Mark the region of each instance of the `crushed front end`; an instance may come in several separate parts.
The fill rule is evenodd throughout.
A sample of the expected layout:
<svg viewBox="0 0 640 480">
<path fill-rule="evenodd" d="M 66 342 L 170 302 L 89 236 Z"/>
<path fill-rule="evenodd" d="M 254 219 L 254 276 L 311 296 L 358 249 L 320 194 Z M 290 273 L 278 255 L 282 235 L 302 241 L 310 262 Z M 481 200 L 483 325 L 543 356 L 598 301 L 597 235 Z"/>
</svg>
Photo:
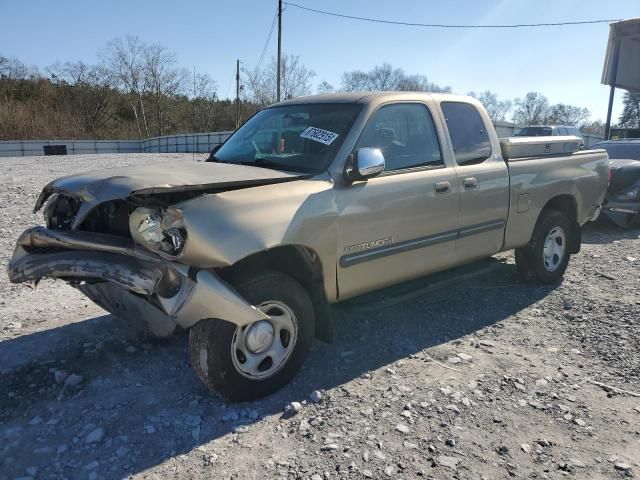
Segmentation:
<svg viewBox="0 0 640 480">
<path fill-rule="evenodd" d="M 35 227 L 27 230 L 19 238 L 12 258 L 7 268 L 9 278 L 12 283 L 28 283 L 34 286 L 43 278 L 62 279 L 79 290 L 105 310 L 132 323 L 141 324 L 155 336 L 169 336 L 177 326 L 189 328 L 202 319 L 211 318 L 226 320 L 239 325 L 245 325 L 267 317 L 243 299 L 211 269 L 200 269 L 180 262 L 180 254 L 188 238 L 179 210 L 157 201 L 148 202 L 149 206 L 140 206 L 128 199 L 116 199 L 104 202 L 86 211 L 82 197 L 62 192 L 56 192 L 49 196 L 45 211 L 46 227 Z"/>
</svg>

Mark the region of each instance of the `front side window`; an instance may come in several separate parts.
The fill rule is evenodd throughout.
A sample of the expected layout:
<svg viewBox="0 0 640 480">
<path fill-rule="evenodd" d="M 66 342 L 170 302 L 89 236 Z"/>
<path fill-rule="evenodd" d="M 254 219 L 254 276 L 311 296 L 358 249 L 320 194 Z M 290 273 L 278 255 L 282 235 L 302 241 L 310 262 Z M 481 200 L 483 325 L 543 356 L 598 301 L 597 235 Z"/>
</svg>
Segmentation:
<svg viewBox="0 0 640 480">
<path fill-rule="evenodd" d="M 438 139 L 434 123 L 430 113 L 426 106 L 419 104 L 409 104 L 393 104 L 384 106 L 375 112 L 367 124 L 358 143 L 358 148 L 365 147 L 380 148 L 385 158 L 385 171 L 391 171 L 426 166 L 438 166 L 443 165 Z"/>
<path fill-rule="evenodd" d="M 259 112 L 245 123 L 214 155 L 213 160 L 219 162 L 252 165 L 260 167 L 315 173 L 320 173 L 326 170 L 340 147 L 362 108 L 361 104 L 302 104 L 268 108 Z"/>
<path fill-rule="evenodd" d="M 483 162 L 490 157 L 492 151 L 489 137 L 484 124 L 480 115 L 476 108 L 470 104 L 458 102 L 443 102 L 441 105 L 445 118 L 454 151 L 455 158 L 458 165 L 467 165 L 478 164 Z"/>
</svg>

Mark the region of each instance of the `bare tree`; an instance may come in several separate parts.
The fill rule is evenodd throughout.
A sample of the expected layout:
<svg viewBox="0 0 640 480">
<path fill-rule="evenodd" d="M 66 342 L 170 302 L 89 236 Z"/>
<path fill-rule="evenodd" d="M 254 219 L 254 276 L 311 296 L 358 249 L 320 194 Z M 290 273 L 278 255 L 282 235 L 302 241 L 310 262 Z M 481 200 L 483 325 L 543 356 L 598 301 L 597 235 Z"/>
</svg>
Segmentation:
<svg viewBox="0 0 640 480">
<path fill-rule="evenodd" d="M 63 64 L 57 63 L 47 68 L 53 84 L 61 90 L 61 94 L 58 98 L 60 109 L 75 113 L 79 116 L 82 133 L 96 133 L 112 115 L 113 81 L 109 71 L 102 65 L 89 65 L 79 61 L 77 62 L 67 62 Z"/>
<path fill-rule="evenodd" d="M 369 89 L 369 78 L 367 73 L 359 70 L 348 72 L 344 72 L 342 75 L 342 89 L 347 92 L 358 91 L 364 91 Z"/>
<path fill-rule="evenodd" d="M 177 67 L 177 62 L 176 55 L 160 44 L 154 44 L 143 47 L 143 54 L 144 62 L 143 66 L 144 78 L 144 87 L 153 100 L 153 104 L 155 108 L 155 120 L 158 136 L 163 135 L 163 127 L 168 120 L 167 115 L 166 106 L 168 98 L 177 95 L 182 92 L 186 80 L 189 75 L 187 69 L 181 69 Z"/>
<path fill-rule="evenodd" d="M 320 94 L 326 94 L 331 93 L 335 90 L 334 89 L 333 85 L 332 85 L 326 81 L 322 81 L 318 86 L 317 89 L 317 93 Z"/>
<path fill-rule="evenodd" d="M 300 57 L 292 55 L 285 55 L 281 63 L 283 96 L 287 99 L 311 94 L 311 79 L 316 75 L 314 71 L 308 68 L 300 62 Z M 274 60 L 273 65 L 276 65 Z"/>
<path fill-rule="evenodd" d="M 623 111 L 619 118 L 619 123 L 621 127 L 640 128 L 640 92 L 625 92 L 623 100 Z"/>
<path fill-rule="evenodd" d="M 8 80 L 19 80 L 26 79 L 33 76 L 37 76 L 38 73 L 36 67 L 29 67 L 17 59 L 15 58 L 10 58 L 0 55 L 0 78 Z"/>
<path fill-rule="evenodd" d="M 514 123 L 521 125 L 537 125 L 546 123 L 549 111 L 549 106 L 547 98 L 538 92 L 528 92 L 523 99 L 517 98 L 515 101 L 515 109 L 513 117 Z"/>
<path fill-rule="evenodd" d="M 6 101 L 11 97 L 28 94 L 29 86 L 29 80 L 36 80 L 40 78 L 40 74 L 37 68 L 28 66 L 16 58 L 8 58 L 0 55 L 0 81 L 2 81 L 0 88 L 0 97 Z"/>
<path fill-rule="evenodd" d="M 145 136 L 149 136 L 148 128 L 144 105 L 143 94 L 145 87 L 145 44 L 136 36 L 127 35 L 123 38 L 117 38 L 109 42 L 102 55 L 106 64 L 116 81 L 116 85 L 126 94 L 135 119 L 140 139 L 143 135 L 143 128 Z"/>
<path fill-rule="evenodd" d="M 343 90 L 348 91 L 361 91 L 365 90 L 372 91 L 380 91 L 397 90 L 401 80 L 403 79 L 404 73 L 402 69 L 398 68 L 394 69 L 390 64 L 386 63 L 379 66 L 375 66 L 372 70 L 365 72 L 358 70 L 343 73 L 342 78 L 342 82 Z"/>
<path fill-rule="evenodd" d="M 380 66 L 376 66 L 368 73 L 369 83 L 369 90 L 379 91 L 396 90 L 398 87 L 404 76 L 403 70 L 399 68 L 394 69 L 390 64 L 385 63 Z"/>
<path fill-rule="evenodd" d="M 585 121 L 590 117 L 590 111 L 586 108 L 563 104 L 558 104 L 550 106 L 546 122 L 545 123 L 563 125 L 579 125 Z"/>
<path fill-rule="evenodd" d="M 283 56 L 281 63 L 281 94 L 282 98 L 287 99 L 307 95 L 311 93 L 311 79 L 315 76 L 315 72 L 301 63 L 299 56 L 287 54 Z M 277 63 L 274 57 L 272 59 L 270 65 L 261 69 L 257 69 L 247 74 L 246 83 L 247 86 L 246 93 L 249 99 L 262 106 L 270 104 L 275 102 L 277 98 L 276 92 L 277 84 L 276 71 L 277 73 Z"/>
<path fill-rule="evenodd" d="M 193 100 L 194 113 L 195 121 L 194 130 L 202 132 L 211 131 L 215 129 L 216 125 L 216 120 L 219 114 L 219 104 L 217 94 L 217 83 L 207 74 L 196 74 L 196 84 L 195 97 Z"/>
<path fill-rule="evenodd" d="M 358 70 L 343 73 L 342 78 L 342 87 L 344 91 L 387 91 L 391 90 L 416 91 L 449 92 L 451 87 L 442 87 L 432 82 L 429 82 L 426 76 L 418 74 L 408 75 L 400 68 L 393 68 L 389 63 L 385 63 L 379 66 L 375 66 L 372 70 L 365 72 Z"/>
<path fill-rule="evenodd" d="M 448 86 L 441 86 L 429 81 L 427 77 L 419 74 L 407 75 L 403 73 L 402 77 L 399 82 L 396 89 L 402 91 L 434 92 L 445 93 L 451 92 L 451 88 Z"/>
<path fill-rule="evenodd" d="M 473 92 L 469 92 L 469 95 L 479 100 L 483 105 L 487 111 L 492 121 L 493 122 L 502 121 L 506 120 L 506 116 L 512 107 L 512 102 L 508 100 L 503 101 L 499 100 L 497 94 L 496 94 L 488 90 L 477 95 Z"/>
</svg>

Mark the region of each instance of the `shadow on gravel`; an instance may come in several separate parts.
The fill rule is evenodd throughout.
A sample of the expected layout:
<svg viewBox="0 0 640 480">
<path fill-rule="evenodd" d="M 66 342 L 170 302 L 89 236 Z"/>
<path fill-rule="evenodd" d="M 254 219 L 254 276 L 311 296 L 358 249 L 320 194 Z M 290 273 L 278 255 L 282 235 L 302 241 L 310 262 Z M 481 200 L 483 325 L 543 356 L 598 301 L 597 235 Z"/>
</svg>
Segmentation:
<svg viewBox="0 0 640 480">
<path fill-rule="evenodd" d="M 630 229 L 625 229 L 618 226 L 606 218 L 603 218 L 594 223 L 587 223 L 582 230 L 582 242 L 586 244 L 608 244 L 617 240 L 634 239 L 640 238 L 640 228 Z"/>
<path fill-rule="evenodd" d="M 232 432 L 242 432 L 243 427 L 266 415 L 281 413 L 286 402 L 306 399 L 313 390 L 334 388 L 362 375 L 420 351 L 497 323 L 538 301 L 554 288 L 524 285 L 515 279 L 514 266 L 495 261 L 474 266 L 480 272 L 470 276 L 459 270 L 449 277 L 431 277 L 368 295 L 336 307 L 336 342 L 330 345 L 317 343 L 301 373 L 291 385 L 267 398 L 246 404 L 228 405 L 208 392 L 195 376 L 188 362 L 186 334 L 178 335 L 160 344 L 130 339 L 118 319 L 105 316 L 0 343 L 0 358 L 3 362 L 13 355 L 32 353 L 39 359 L 0 376 L 0 429 L 3 438 L 0 444 L 0 469 L 10 478 L 24 474 L 26 468 L 36 465 L 45 476 L 85 478 L 93 471 L 99 472 L 99 478 L 122 478 L 165 462 L 180 461 L 170 458 L 197 449 L 204 465 L 216 461 L 204 444 Z M 56 383 L 55 370 L 82 375 L 83 379 L 78 385 Z M 435 280 L 445 287 L 435 291 L 431 286 Z"/>
</svg>

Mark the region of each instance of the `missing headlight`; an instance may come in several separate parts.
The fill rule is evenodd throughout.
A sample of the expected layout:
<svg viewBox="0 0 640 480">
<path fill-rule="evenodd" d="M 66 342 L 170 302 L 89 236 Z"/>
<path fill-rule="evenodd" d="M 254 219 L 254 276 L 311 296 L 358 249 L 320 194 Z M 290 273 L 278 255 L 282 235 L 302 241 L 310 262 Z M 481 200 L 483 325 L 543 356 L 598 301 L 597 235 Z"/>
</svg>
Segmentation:
<svg viewBox="0 0 640 480">
<path fill-rule="evenodd" d="M 58 193 L 54 193 L 49 198 L 46 206 L 44 210 L 44 217 L 47 228 L 59 230 L 70 230 L 80 205 L 79 201 L 73 198 Z"/>
<path fill-rule="evenodd" d="M 187 237 L 180 211 L 171 207 L 166 209 L 141 207 L 133 211 L 129 218 L 129 225 L 132 237 L 138 243 L 152 250 L 166 253 L 173 256 L 178 255 L 184 247 Z"/>
</svg>

